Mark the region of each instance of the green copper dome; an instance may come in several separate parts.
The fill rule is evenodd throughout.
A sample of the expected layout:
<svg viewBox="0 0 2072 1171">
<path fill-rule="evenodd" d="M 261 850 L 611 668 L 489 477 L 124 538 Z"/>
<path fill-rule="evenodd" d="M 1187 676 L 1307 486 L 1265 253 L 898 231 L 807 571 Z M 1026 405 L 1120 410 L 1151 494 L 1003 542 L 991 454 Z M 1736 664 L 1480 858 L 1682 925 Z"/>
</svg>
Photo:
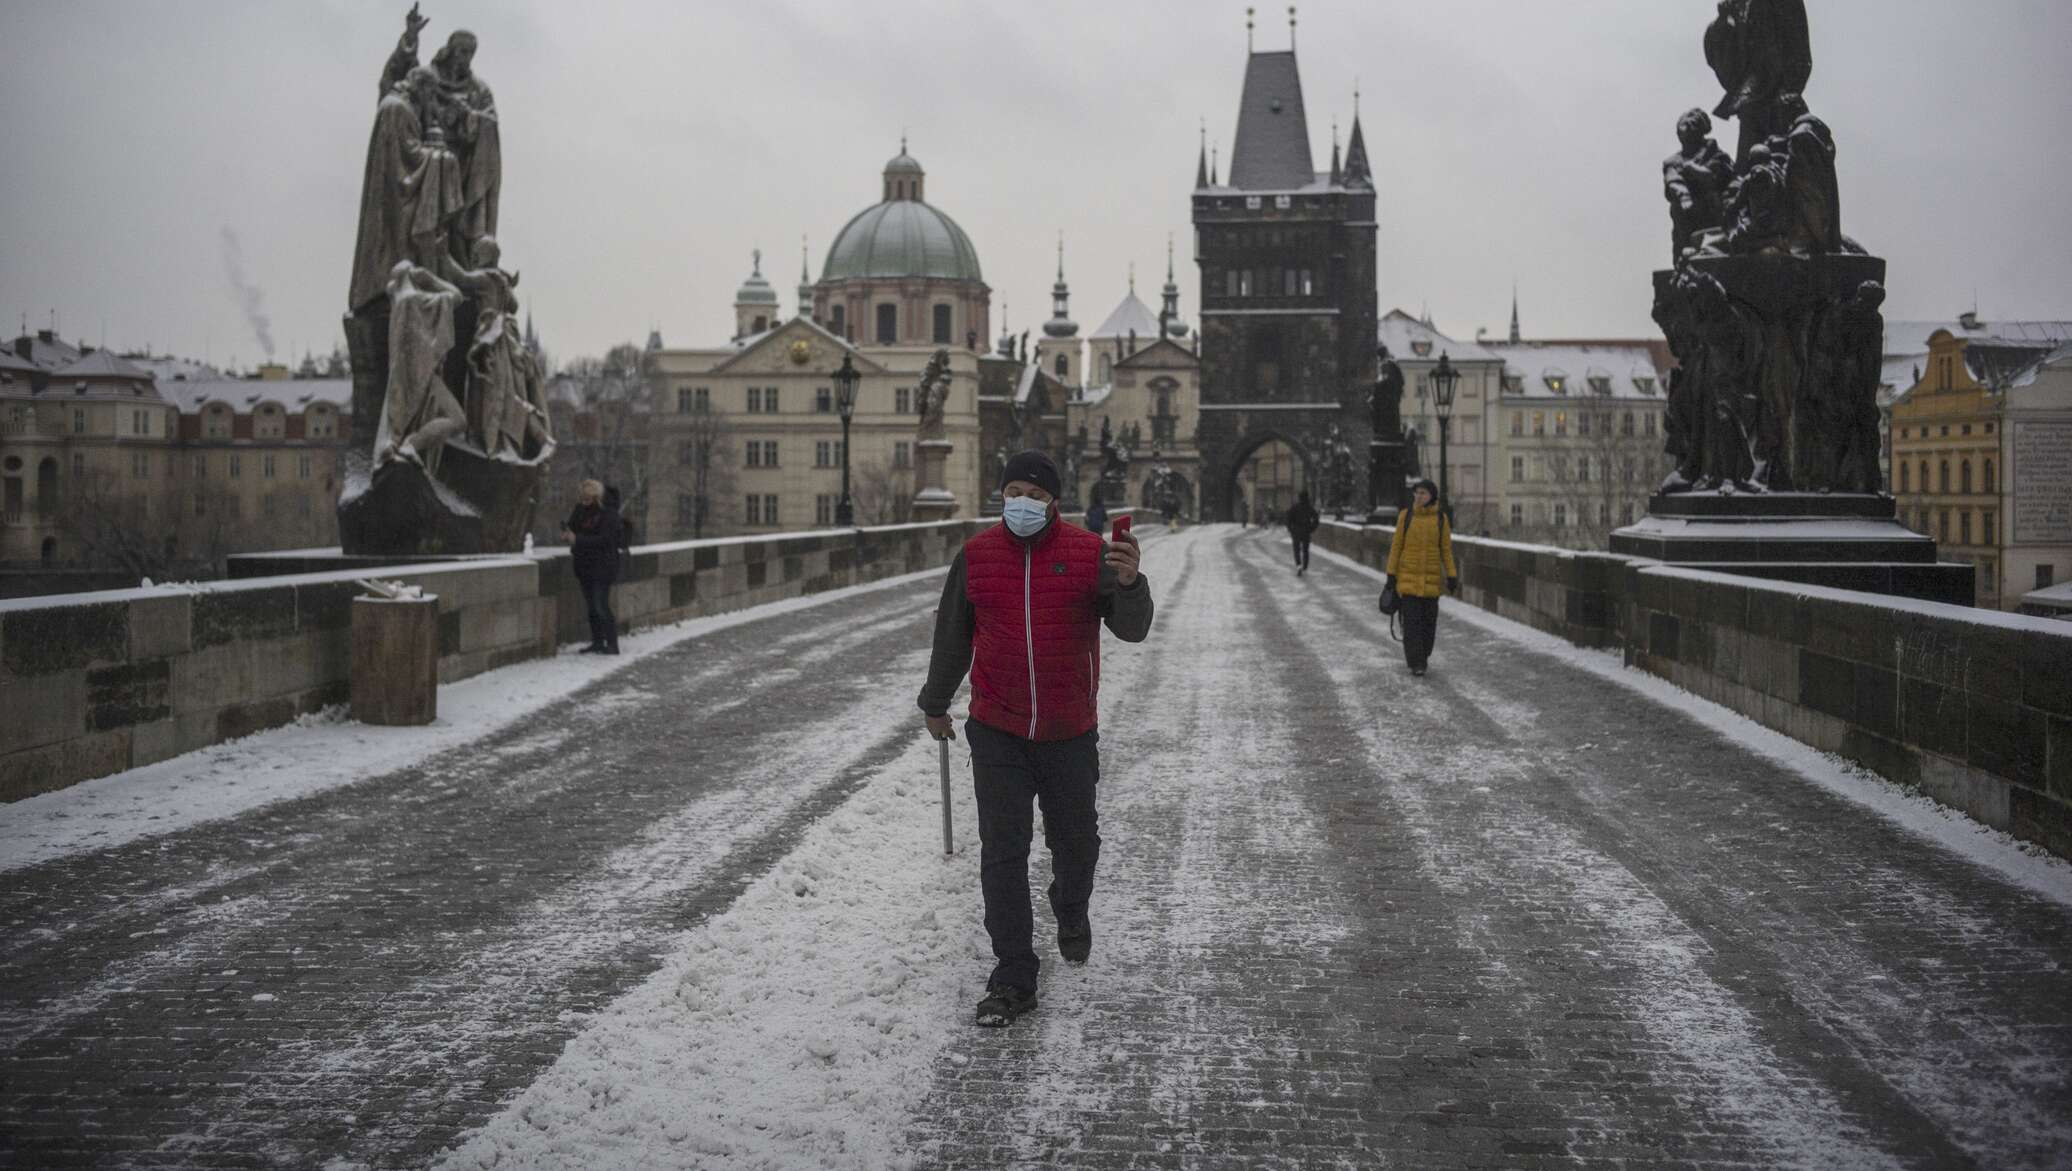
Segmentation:
<svg viewBox="0 0 2072 1171">
<path fill-rule="evenodd" d="M 983 281 L 978 256 L 967 235 L 950 217 L 926 203 L 912 199 L 896 199 L 877 204 L 858 214 L 841 230 L 827 256 L 821 280 L 832 281 L 859 278 L 895 278 L 912 277 Z"/>
</svg>

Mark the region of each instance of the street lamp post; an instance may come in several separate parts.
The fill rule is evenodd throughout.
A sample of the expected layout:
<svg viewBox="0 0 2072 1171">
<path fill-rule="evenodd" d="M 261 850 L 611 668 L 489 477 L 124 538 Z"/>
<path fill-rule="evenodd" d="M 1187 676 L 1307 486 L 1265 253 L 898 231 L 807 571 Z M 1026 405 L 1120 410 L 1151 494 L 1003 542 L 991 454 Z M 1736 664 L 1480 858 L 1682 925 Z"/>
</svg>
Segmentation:
<svg viewBox="0 0 2072 1171">
<path fill-rule="evenodd" d="M 853 364 L 852 355 L 845 353 L 841 367 L 834 374 L 837 407 L 842 425 L 842 466 L 841 493 L 836 507 L 835 522 L 838 527 L 850 527 L 854 525 L 853 508 L 850 489 L 850 433 L 860 375 Z"/>
<path fill-rule="evenodd" d="M 1430 376 L 1432 386 L 1434 406 L 1441 432 L 1441 453 L 1440 503 L 1442 511 L 1450 520 L 1452 515 L 1448 477 L 1448 445 L 1450 421 L 1459 374 L 1452 366 L 1447 353 L 1442 351 L 1441 358 Z"/>
</svg>

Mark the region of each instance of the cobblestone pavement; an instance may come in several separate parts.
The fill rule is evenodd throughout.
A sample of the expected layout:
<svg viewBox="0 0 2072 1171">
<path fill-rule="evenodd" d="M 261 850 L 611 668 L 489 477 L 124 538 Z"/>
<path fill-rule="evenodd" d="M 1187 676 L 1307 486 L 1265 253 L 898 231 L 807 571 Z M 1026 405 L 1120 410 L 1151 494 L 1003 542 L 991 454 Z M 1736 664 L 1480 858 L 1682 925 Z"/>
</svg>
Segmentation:
<svg viewBox="0 0 2072 1171">
<path fill-rule="evenodd" d="M 1104 692 L 1103 864 L 1093 907 L 1096 953 L 1087 969 L 1047 968 L 1041 1009 L 1006 1032 L 971 1031 L 945 1053 L 910 1138 L 924 1165 L 946 1167 L 2066 1167 L 2072 1158 L 2072 914 L 1872 817 L 1665 706 L 1458 621 L 1443 622 L 1431 676 L 1412 680 L 1373 605 L 1377 582 L 1325 562 L 1296 579 L 1282 536 L 1222 528 L 1188 536 L 1193 571 L 1162 604 L 1142 687 Z"/>
<path fill-rule="evenodd" d="M 1373 608 L 1375 582 L 1324 561 L 1294 578 L 1283 537 L 1214 526 L 1158 537 L 1160 617 L 1152 639 L 1104 671 L 1103 855 L 1090 966 L 1045 968 L 1042 1009 L 1008 1031 L 955 1030 L 908 1133 L 919 1165 L 946 1167 L 2052 1167 L 2072 1144 L 2072 913 L 1903 832 L 1664 706 L 1460 621 L 1443 621 L 1432 676 L 1411 681 Z M 421 1167 L 536 1078 L 590 1013 L 644 979 L 676 931 L 720 909 L 912 736 L 933 584 L 850 597 L 725 630 L 656 654 L 540 713 L 521 731 L 394 774 L 157 839 L 7 874 L 0 892 L 0 1167 Z"/>
<path fill-rule="evenodd" d="M 916 734 L 913 708 L 937 586 L 932 579 L 733 627 L 654 654 L 548 708 L 505 737 L 442 754 L 420 766 L 187 831 L 7 874 L 0 890 L 0 1167 L 421 1167 L 532 1080 L 592 1012 L 647 976 L 674 934 L 730 902 L 810 825 Z"/>
</svg>

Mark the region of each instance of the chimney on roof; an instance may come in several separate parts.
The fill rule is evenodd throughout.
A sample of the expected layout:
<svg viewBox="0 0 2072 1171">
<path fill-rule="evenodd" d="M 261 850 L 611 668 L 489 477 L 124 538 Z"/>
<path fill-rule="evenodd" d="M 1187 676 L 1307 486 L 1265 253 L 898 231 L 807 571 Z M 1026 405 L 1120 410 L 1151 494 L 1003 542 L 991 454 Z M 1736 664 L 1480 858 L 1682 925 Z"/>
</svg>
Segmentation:
<svg viewBox="0 0 2072 1171">
<path fill-rule="evenodd" d="M 57 340 L 54 329 L 40 329 L 37 332 L 38 339 L 45 343 L 51 344 L 55 344 Z"/>
<path fill-rule="evenodd" d="M 1961 313 L 1959 320 L 1961 327 L 1968 331 L 1976 331 L 1981 327 L 1976 309 Z"/>
</svg>

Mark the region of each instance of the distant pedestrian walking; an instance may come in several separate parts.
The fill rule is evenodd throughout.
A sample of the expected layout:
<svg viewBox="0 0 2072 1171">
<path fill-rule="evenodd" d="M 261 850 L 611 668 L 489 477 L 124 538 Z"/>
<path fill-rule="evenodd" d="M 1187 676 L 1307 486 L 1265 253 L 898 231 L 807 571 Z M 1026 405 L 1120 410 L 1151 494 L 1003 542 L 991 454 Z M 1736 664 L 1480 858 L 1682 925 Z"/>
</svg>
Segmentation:
<svg viewBox="0 0 2072 1171">
<path fill-rule="evenodd" d="M 1413 507 L 1398 518 L 1386 566 L 1389 581 L 1399 597 L 1404 630 L 1403 643 L 1407 665 L 1414 676 L 1424 676 L 1435 642 L 1441 592 L 1459 593 L 1459 577 L 1453 553 L 1451 527 L 1437 501 L 1437 488 L 1430 480 L 1422 480 L 1413 487 Z"/>
<path fill-rule="evenodd" d="M 1105 529 L 1108 520 L 1107 511 L 1100 498 L 1098 486 L 1096 486 L 1093 501 L 1085 511 L 1085 526 L 1090 532 L 1099 533 Z"/>
<path fill-rule="evenodd" d="M 1321 520 L 1320 515 L 1311 503 L 1309 493 L 1305 490 L 1299 494 L 1297 501 L 1287 512 L 1286 524 L 1293 541 L 1293 550 L 1298 576 L 1305 574 L 1310 562 L 1310 546 L 1312 537 Z"/>
<path fill-rule="evenodd" d="M 956 738 L 948 707 L 968 670 L 971 680 L 970 718 L 965 725 L 971 750 L 980 837 L 984 921 L 997 960 L 976 1013 L 977 1025 L 1001 1028 L 1037 1006 L 1038 959 L 1034 948 L 1028 857 L 1033 835 L 1032 800 L 1041 806 L 1054 877 L 1047 893 L 1058 924 L 1058 952 L 1069 962 L 1086 962 L 1093 942 L 1088 907 L 1100 848 L 1095 793 L 1099 775 L 1097 694 L 1101 624 L 1123 641 L 1142 642 L 1148 634 L 1154 610 L 1134 537 L 1124 535 L 1112 544 L 1058 519 L 1059 474 L 1047 454 L 1027 450 L 1009 459 L 1003 471 L 1003 522 L 970 538 L 952 562 L 936 616 L 928 676 L 918 698 L 930 734 L 940 740 Z"/>
<path fill-rule="evenodd" d="M 581 653 L 619 654 L 618 629 L 609 601 L 610 588 L 617 578 L 622 548 L 622 529 L 616 499 L 607 499 L 603 485 L 595 480 L 584 480 L 579 487 L 578 502 L 564 526 L 563 537 L 570 545 L 572 566 L 582 591 L 592 642 Z"/>
</svg>

